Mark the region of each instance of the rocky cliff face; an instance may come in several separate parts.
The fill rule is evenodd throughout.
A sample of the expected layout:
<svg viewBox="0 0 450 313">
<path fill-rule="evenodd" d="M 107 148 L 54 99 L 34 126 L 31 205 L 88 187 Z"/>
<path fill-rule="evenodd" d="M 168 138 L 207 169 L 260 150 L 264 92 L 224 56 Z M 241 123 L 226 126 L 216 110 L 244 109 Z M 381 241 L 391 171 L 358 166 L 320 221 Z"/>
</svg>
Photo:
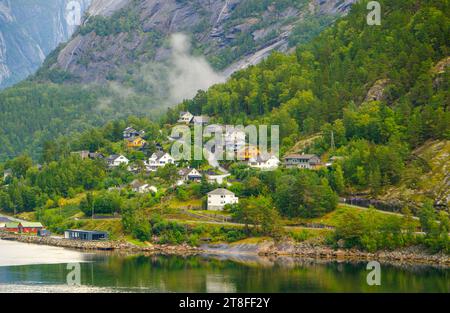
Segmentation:
<svg viewBox="0 0 450 313">
<path fill-rule="evenodd" d="M 76 27 L 67 22 L 67 8 L 72 0 L 0 0 L 0 89 L 13 84 L 23 79 L 35 71 L 42 63 L 47 55 L 60 43 L 69 39 Z M 92 0 L 76 0 L 82 13 L 87 8 Z"/>
<path fill-rule="evenodd" d="M 292 5 L 280 4 L 282 2 L 261 0 L 262 5 L 254 5 L 259 1 L 247 0 L 94 0 L 89 11 L 89 16 L 80 30 L 59 52 L 57 58 L 50 64 L 50 69 L 67 71 L 83 83 L 98 82 L 102 83 L 112 79 L 122 81 L 138 68 L 152 62 L 163 62 L 170 58 L 172 49 L 169 39 L 172 34 L 184 33 L 191 39 L 194 51 L 206 57 L 216 70 L 220 70 L 226 76 L 249 65 L 258 63 L 274 50 L 287 51 L 290 47 L 289 42 L 291 34 L 299 22 L 305 19 L 319 19 L 325 16 L 337 17 L 347 12 L 354 0 L 316 0 L 292 1 Z M 130 23 L 136 18 L 139 24 L 125 31 L 105 31 L 104 25 L 113 24 L 122 18 L 123 24 Z M 110 17 L 109 21 L 96 19 L 95 15 L 106 11 Z"/>
</svg>

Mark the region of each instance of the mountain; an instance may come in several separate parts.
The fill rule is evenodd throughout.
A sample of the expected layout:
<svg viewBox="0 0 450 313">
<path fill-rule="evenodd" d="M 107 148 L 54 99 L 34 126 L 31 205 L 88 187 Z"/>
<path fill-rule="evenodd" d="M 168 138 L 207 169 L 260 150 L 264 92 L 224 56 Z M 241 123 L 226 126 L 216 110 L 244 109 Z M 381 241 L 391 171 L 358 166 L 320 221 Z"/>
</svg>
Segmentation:
<svg viewBox="0 0 450 313">
<path fill-rule="evenodd" d="M 46 56 L 60 44 L 70 38 L 70 37 L 77 27 L 70 24 L 67 19 L 67 10 L 70 0 L 0 0 L 0 89 L 7 87 L 25 78 L 36 71 L 43 62 Z M 86 10 L 91 0 L 79 0 L 80 15 Z"/>
<path fill-rule="evenodd" d="M 158 117 L 169 107 L 194 96 L 199 89 L 205 90 L 213 84 L 223 82 L 236 70 L 258 63 L 274 50 L 291 51 L 298 43 L 307 42 L 339 17 L 347 13 L 354 0 L 164 0 L 93 0 L 84 15 L 82 25 L 75 31 L 70 40 L 61 44 L 49 54 L 35 75 L 23 82 L 0 93 L 0 159 L 6 159 L 24 152 L 38 158 L 44 141 L 102 124 L 109 120 L 133 115 Z M 11 30 L 17 31 L 19 26 Z"/>
<path fill-rule="evenodd" d="M 156 0 L 133 1 L 129 0 L 111 0 L 112 4 L 119 3 L 124 7 L 107 19 L 95 15 L 98 2 L 94 0 L 93 4 L 83 25 L 70 41 L 59 48 L 59 52 L 48 66 L 52 70 L 58 69 L 69 72 L 75 80 L 83 82 L 104 82 L 110 79 L 124 81 L 131 71 L 137 71 L 145 64 L 152 62 L 162 63 L 171 57 L 171 48 L 166 41 L 172 34 L 183 33 L 188 36 L 197 55 L 205 56 L 216 70 L 223 70 L 228 76 L 235 70 L 260 61 L 273 50 L 286 51 L 296 43 L 293 35 L 300 32 L 314 35 L 336 18 L 347 12 L 354 0 L 303 1 L 295 0 L 171 0 L 162 1 Z"/>
</svg>

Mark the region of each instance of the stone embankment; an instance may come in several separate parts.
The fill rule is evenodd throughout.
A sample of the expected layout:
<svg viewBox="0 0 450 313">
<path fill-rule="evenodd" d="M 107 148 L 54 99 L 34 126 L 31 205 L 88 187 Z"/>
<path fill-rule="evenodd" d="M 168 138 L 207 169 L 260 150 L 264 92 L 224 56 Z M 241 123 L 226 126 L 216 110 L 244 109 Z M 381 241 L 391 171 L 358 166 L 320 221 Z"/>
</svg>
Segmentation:
<svg viewBox="0 0 450 313">
<path fill-rule="evenodd" d="M 417 246 L 394 250 L 395 251 L 379 251 L 371 253 L 354 249 L 334 249 L 326 246 L 307 243 L 299 243 L 285 242 L 281 243 L 268 242 L 258 245 L 257 254 L 264 256 L 289 256 L 309 258 L 319 259 L 336 260 L 363 261 L 378 261 L 388 263 L 421 264 L 425 264 L 443 266 L 450 266 L 450 256 L 444 253 L 431 254 L 423 247 Z"/>
<path fill-rule="evenodd" d="M 88 241 L 72 240 L 56 237 L 41 237 L 25 235 L 5 233 L 0 233 L 0 239 L 16 241 L 26 243 L 46 245 L 73 249 L 84 250 L 113 251 L 134 252 L 138 252 L 160 254 L 165 254 L 188 255 L 197 254 L 202 252 L 202 250 L 198 248 L 183 244 L 174 246 L 170 245 L 153 245 L 139 246 L 123 241 Z"/>
</svg>

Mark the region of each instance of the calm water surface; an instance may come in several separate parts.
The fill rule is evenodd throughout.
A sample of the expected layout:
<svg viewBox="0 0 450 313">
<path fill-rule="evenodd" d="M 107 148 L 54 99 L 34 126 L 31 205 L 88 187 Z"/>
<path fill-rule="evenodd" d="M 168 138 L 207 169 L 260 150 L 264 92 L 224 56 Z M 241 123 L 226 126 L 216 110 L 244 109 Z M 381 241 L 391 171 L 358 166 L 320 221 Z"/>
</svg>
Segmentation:
<svg viewBox="0 0 450 313">
<path fill-rule="evenodd" d="M 368 286 L 366 282 L 367 271 L 364 263 L 321 263 L 292 258 L 267 259 L 249 256 L 237 256 L 229 257 L 217 256 L 175 257 L 159 256 L 122 256 L 114 254 L 85 253 L 59 248 L 4 241 L 0 240 L 0 292 L 164 292 L 446 292 L 450 292 L 450 270 L 426 266 L 403 266 L 381 265 L 381 286 Z M 81 286 L 75 287 L 67 285 L 68 263 L 79 263 L 81 271 Z"/>
</svg>

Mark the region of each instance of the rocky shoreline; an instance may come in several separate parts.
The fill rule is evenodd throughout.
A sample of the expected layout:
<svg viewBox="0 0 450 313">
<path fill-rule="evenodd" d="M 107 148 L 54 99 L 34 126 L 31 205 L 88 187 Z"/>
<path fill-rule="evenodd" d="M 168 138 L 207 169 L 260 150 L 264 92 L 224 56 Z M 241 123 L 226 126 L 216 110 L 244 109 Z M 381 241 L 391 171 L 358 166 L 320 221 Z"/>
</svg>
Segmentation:
<svg viewBox="0 0 450 313">
<path fill-rule="evenodd" d="M 162 254 L 171 255 L 192 255 L 202 253 L 201 249 L 184 244 L 182 245 L 157 245 L 139 246 L 123 241 L 88 241 L 70 240 L 62 238 L 50 237 L 42 237 L 5 233 L 0 233 L 0 239 L 5 240 L 18 241 L 18 242 L 34 244 L 45 245 L 80 250 L 112 251 L 118 251 L 132 253 Z"/>
<path fill-rule="evenodd" d="M 450 256 L 444 253 L 430 254 L 422 246 L 416 246 L 399 249 L 392 251 L 378 251 L 374 253 L 367 252 L 354 249 L 334 249 L 330 247 L 322 245 L 317 245 L 309 243 L 300 243 L 284 242 L 280 243 L 268 242 L 260 245 L 258 249 L 258 254 L 265 256 L 289 256 L 320 259 L 331 260 L 366 261 L 377 261 L 385 263 L 419 264 L 428 265 L 433 265 L 446 267 L 450 267 Z"/>
<path fill-rule="evenodd" d="M 427 253 L 423 247 L 418 246 L 410 247 L 393 251 L 380 251 L 373 253 L 366 252 L 355 249 L 334 249 L 324 245 L 305 242 L 301 243 L 296 243 L 291 241 L 277 242 L 269 240 L 253 244 L 233 244 L 205 245 L 201 247 L 193 247 L 186 244 L 180 245 L 176 245 L 154 244 L 146 246 L 139 246 L 123 241 L 80 241 L 51 237 L 41 237 L 4 233 L 0 233 L 0 239 L 16 241 L 26 243 L 46 245 L 81 250 L 112 251 L 124 253 L 135 253 L 169 255 L 175 255 L 226 254 L 230 255 L 245 254 L 257 255 L 263 257 L 292 257 L 334 261 L 377 261 L 385 263 L 390 263 L 418 265 L 429 265 L 446 267 L 450 267 L 450 256 L 443 253 L 433 254 Z"/>
</svg>

